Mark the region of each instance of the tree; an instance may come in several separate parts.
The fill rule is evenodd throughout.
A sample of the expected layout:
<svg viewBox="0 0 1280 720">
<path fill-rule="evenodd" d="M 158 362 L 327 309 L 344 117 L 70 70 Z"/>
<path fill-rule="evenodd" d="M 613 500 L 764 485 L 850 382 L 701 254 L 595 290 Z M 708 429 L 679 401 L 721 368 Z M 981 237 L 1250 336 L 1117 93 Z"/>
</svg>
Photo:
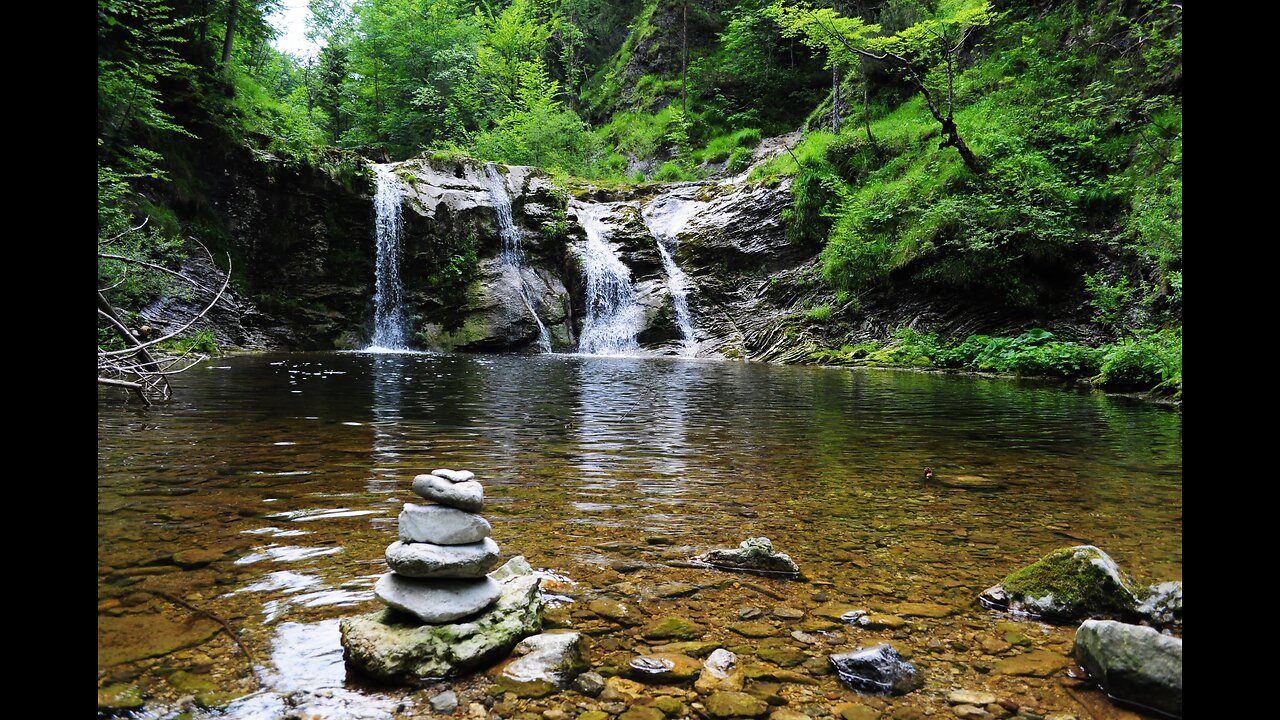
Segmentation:
<svg viewBox="0 0 1280 720">
<path fill-rule="evenodd" d="M 939 147 L 954 147 L 972 172 L 983 174 L 986 166 L 969 147 L 961 135 L 954 119 L 955 81 L 960 52 L 966 47 L 974 30 L 991 24 L 997 17 L 986 1 L 961 5 L 946 13 L 917 23 L 890 35 L 881 35 L 881 26 L 867 23 L 860 18 L 844 16 L 829 8 L 814 8 L 806 4 L 790 6 L 778 2 L 771 9 L 771 14 L 782 27 L 784 35 L 801 39 L 808 46 L 825 51 L 832 66 L 856 60 L 888 61 L 897 67 L 922 97 L 931 114 L 941 125 L 944 138 Z M 945 75 L 945 99 L 941 104 L 928 79 L 937 70 Z"/>
</svg>

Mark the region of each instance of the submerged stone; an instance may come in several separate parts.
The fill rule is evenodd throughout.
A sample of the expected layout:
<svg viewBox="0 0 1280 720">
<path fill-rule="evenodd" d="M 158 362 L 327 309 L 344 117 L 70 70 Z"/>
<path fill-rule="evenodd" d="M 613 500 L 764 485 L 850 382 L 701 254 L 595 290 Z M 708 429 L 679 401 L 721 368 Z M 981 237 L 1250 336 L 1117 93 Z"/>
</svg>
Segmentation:
<svg viewBox="0 0 1280 720">
<path fill-rule="evenodd" d="M 704 629 L 700 625 L 681 617 L 672 616 L 652 622 L 644 627 L 642 634 L 645 639 L 656 640 L 673 639 L 678 640 L 692 640 L 702 636 Z"/>
<path fill-rule="evenodd" d="M 424 623 L 439 624 L 474 615 L 490 605 L 501 593 L 501 585 L 490 578 L 441 580 L 427 580 L 405 577 L 392 572 L 381 577 L 375 585 L 374 593 L 377 598 L 390 607 L 416 617 Z"/>
<path fill-rule="evenodd" d="M 503 668 L 498 680 L 499 686 L 521 697 L 541 697 L 568 687 L 578 674 L 588 667 L 583 655 L 582 635 L 577 632 L 537 634 L 524 639 L 515 647 L 514 652 L 518 657 Z"/>
<path fill-rule="evenodd" d="M 900 656 L 894 648 L 886 643 L 874 647 L 830 656 L 830 662 L 845 685 L 858 691 L 881 694 L 902 695 L 923 687 L 923 679 L 915 667 Z"/>
<path fill-rule="evenodd" d="M 995 664 L 994 671 L 999 674 L 1014 676 L 1027 676 L 1045 678 L 1052 676 L 1068 665 L 1068 661 L 1066 657 L 1058 653 L 1041 650 L 1036 650 L 1002 660 Z"/>
<path fill-rule="evenodd" d="M 769 710 L 768 704 L 764 701 L 746 693 L 734 691 L 720 691 L 712 694 L 704 702 L 708 714 L 713 718 L 756 717 L 764 716 Z"/>
<path fill-rule="evenodd" d="M 476 481 L 455 482 L 433 475 L 417 475 L 412 484 L 412 491 L 425 499 L 447 506 L 470 512 L 480 512 L 483 508 L 483 486 Z"/>
<path fill-rule="evenodd" d="M 1137 613 L 1146 620 L 1156 625 L 1167 626 L 1171 625 L 1182 626 L 1182 582 L 1177 581 L 1154 584 L 1148 588 L 1144 597 L 1137 607 Z"/>
<path fill-rule="evenodd" d="M 340 625 L 344 657 L 349 666 L 375 678 L 390 682 L 415 683 L 428 679 L 450 677 L 504 657 L 518 641 L 539 631 L 543 604 L 538 580 L 522 557 L 516 557 L 494 572 L 490 579 L 499 578 L 500 596 L 488 610 L 466 622 L 440 625 L 423 625 L 391 610 L 344 619 Z"/>
<path fill-rule="evenodd" d="M 788 555 L 775 551 L 770 540 L 764 537 L 746 539 L 739 544 L 738 548 L 713 550 L 692 558 L 693 562 L 706 564 L 716 568 L 768 575 L 798 577 L 800 573 L 798 566 Z"/>
<path fill-rule="evenodd" d="M 1057 622 L 1068 622 L 1090 617 L 1129 617 L 1135 613 L 1138 602 L 1134 587 L 1122 575 L 1114 560 L 1099 548 L 1087 544 L 1053 551 L 1037 562 L 1007 576 L 1001 583 L 985 590 L 979 598 L 987 606 Z"/>
<path fill-rule="evenodd" d="M 648 655 L 641 655 L 634 658 L 628 664 L 629 673 L 631 677 L 642 682 L 665 684 L 685 682 L 696 678 L 702 669 L 702 663 L 688 656 L 674 653 L 656 653 Z"/>
<path fill-rule="evenodd" d="M 482 578 L 497 562 L 500 553 L 498 545 L 492 539 L 486 537 L 480 542 L 463 545 L 440 545 L 429 543 L 415 543 L 395 542 L 387 547 L 385 555 L 388 564 L 395 573 L 410 578 Z"/>
<path fill-rule="evenodd" d="M 1183 717 L 1182 658 L 1182 639 L 1164 635 L 1153 628 L 1106 620 L 1087 620 L 1078 628 L 1074 642 L 1074 658 L 1113 698 L 1177 717 Z"/>
<path fill-rule="evenodd" d="M 408 543 L 431 543 L 439 545 L 460 545 L 481 542 L 490 535 L 491 525 L 486 519 L 476 514 L 440 505 L 423 505 L 406 503 L 398 518 L 399 540 Z"/>
</svg>

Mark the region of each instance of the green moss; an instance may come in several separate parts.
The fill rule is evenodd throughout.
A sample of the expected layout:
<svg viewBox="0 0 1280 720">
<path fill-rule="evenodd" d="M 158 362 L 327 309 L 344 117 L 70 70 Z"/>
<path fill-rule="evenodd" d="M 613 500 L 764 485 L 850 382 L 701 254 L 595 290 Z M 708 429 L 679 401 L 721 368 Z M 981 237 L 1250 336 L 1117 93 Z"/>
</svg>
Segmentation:
<svg viewBox="0 0 1280 720">
<path fill-rule="evenodd" d="M 1077 546 L 1053 551 L 1037 562 L 1009 575 L 1000 583 L 1012 604 L 1020 605 L 1022 609 L 1052 617 L 1075 618 L 1099 614 L 1126 616 L 1132 613 L 1136 605 L 1135 589 L 1121 577 L 1113 561 L 1101 551 L 1091 546 Z"/>
</svg>

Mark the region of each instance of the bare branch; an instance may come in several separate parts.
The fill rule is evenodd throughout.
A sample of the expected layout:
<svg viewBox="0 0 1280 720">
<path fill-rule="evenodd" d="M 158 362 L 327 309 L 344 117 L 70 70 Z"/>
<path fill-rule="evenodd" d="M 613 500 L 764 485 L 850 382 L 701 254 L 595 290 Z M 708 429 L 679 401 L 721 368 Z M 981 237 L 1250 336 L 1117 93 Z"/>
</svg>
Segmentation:
<svg viewBox="0 0 1280 720">
<path fill-rule="evenodd" d="M 98 242 L 99 245 L 108 244 L 116 241 L 127 235 L 142 229 L 149 222 L 149 216 L 146 216 L 138 226 L 128 229 L 113 237 L 106 239 L 100 239 Z"/>
<path fill-rule="evenodd" d="M 140 349 L 151 347 L 179 336 L 207 314 L 221 298 L 229 284 L 231 277 L 230 267 L 231 259 L 229 253 L 227 257 L 228 269 L 223 282 L 216 295 L 204 309 L 176 330 L 159 338 L 140 344 L 134 349 L 100 352 L 99 356 L 110 357 L 116 357 L 129 355 Z"/>
</svg>

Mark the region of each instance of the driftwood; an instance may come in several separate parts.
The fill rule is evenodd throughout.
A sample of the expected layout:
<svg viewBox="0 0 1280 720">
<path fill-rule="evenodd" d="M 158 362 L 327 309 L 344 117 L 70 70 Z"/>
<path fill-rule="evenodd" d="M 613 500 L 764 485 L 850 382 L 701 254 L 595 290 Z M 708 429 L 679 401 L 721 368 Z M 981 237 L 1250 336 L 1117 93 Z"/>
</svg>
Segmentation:
<svg viewBox="0 0 1280 720">
<path fill-rule="evenodd" d="M 98 317 L 124 344 L 125 348 L 109 350 L 99 346 L 97 384 L 131 390 L 147 407 L 157 400 L 169 400 L 173 394 L 169 376 L 183 372 L 204 359 L 203 355 L 188 352 L 178 357 L 158 357 L 150 350 L 161 343 L 179 337 L 210 312 L 217 303 L 226 299 L 225 294 L 231 278 L 231 257 L 227 255 L 227 271 L 220 286 L 215 290 L 184 274 L 149 261 L 112 253 L 98 252 L 98 259 L 124 263 L 124 268 L 120 278 L 106 287 L 98 290 Z M 130 330 L 104 293 L 118 286 L 126 279 L 130 265 L 160 272 L 183 281 L 195 291 L 211 296 L 207 304 L 197 313 L 177 328 L 157 338 L 144 341 Z M 144 222 L 107 241 L 116 240 L 145 226 Z M 212 259 L 212 255 L 204 245 L 193 239 L 196 244 Z"/>
</svg>

